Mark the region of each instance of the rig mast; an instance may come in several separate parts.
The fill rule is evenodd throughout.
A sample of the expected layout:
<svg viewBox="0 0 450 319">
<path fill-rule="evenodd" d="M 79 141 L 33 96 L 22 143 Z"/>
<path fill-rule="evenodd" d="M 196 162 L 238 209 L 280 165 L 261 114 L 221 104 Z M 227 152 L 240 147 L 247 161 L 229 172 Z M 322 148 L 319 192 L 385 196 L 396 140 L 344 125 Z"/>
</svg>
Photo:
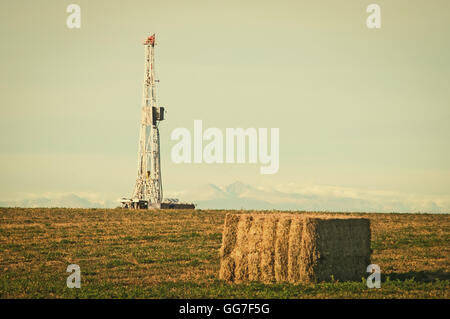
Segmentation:
<svg viewBox="0 0 450 319">
<path fill-rule="evenodd" d="M 143 42 L 145 50 L 145 61 L 143 91 L 142 111 L 140 129 L 138 157 L 137 177 L 132 199 L 124 198 L 120 199 L 123 208 L 138 208 L 145 209 L 149 208 L 158 209 L 195 209 L 195 204 L 191 203 L 181 202 L 177 199 L 169 198 L 163 201 L 163 195 L 160 160 L 160 139 L 158 126 L 160 121 L 164 121 L 164 107 L 157 106 L 156 91 L 156 87 L 155 83 L 160 81 L 155 79 L 154 49 L 155 47 L 155 33 Z"/>
<path fill-rule="evenodd" d="M 158 125 L 160 121 L 164 120 L 164 108 L 157 106 L 156 93 L 155 66 L 154 61 L 155 35 L 153 34 L 143 42 L 145 50 L 145 68 L 143 88 L 142 115 L 140 130 L 137 175 L 136 184 L 132 198 L 133 202 L 147 202 L 147 206 L 157 206 L 162 202 L 163 196 L 161 177 L 160 152 L 160 141 Z"/>
</svg>

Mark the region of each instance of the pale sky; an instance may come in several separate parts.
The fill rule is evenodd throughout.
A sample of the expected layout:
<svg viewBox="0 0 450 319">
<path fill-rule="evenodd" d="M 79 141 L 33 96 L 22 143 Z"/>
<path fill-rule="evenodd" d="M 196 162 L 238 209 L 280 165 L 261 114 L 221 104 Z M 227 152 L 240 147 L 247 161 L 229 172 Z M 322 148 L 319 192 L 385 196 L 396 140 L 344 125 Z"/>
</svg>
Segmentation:
<svg viewBox="0 0 450 319">
<path fill-rule="evenodd" d="M 1 61 L 0 66 L 0 200 L 20 199 L 31 194 L 82 193 L 112 199 L 131 194 L 135 183 L 144 58 L 142 39 L 156 32 L 156 72 L 159 79 L 158 100 L 167 109 L 166 120 L 160 124 L 163 184 L 166 194 L 174 194 L 207 184 L 225 185 L 238 181 L 254 186 L 317 185 L 366 191 L 400 193 L 415 199 L 434 197 L 447 199 L 450 194 L 450 80 L 450 2 L 446 0 L 371 1 L 175 1 L 51 0 L 26 1 L 10 0 L 0 2 Z M 259 164 L 175 164 L 171 162 L 170 151 L 175 142 L 170 140 L 170 133 L 179 126 L 193 130 L 193 120 L 202 120 L 204 128 L 280 128 L 280 168 L 276 175 L 260 175 Z M 368 29 L 366 7 L 372 3 L 381 5 L 382 29 Z M 71 2 L 81 6 L 81 29 L 68 29 L 66 8 Z M 450 212 L 450 207 L 445 205 L 440 208 Z"/>
</svg>

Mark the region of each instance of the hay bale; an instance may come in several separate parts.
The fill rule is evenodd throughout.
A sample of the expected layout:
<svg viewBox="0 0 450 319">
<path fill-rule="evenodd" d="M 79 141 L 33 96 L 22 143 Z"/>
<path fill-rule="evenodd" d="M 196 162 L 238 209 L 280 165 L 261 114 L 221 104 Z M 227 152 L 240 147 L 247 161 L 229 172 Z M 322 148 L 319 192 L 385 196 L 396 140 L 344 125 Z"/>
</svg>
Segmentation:
<svg viewBox="0 0 450 319">
<path fill-rule="evenodd" d="M 344 281 L 351 280 L 360 280 L 370 262 L 370 225 L 368 219 L 290 214 L 227 214 L 220 253 L 221 263 L 219 278 L 231 282 L 253 281 L 272 282 L 289 282 L 294 283 L 305 282 L 329 281 L 332 275 L 336 280 Z"/>
</svg>

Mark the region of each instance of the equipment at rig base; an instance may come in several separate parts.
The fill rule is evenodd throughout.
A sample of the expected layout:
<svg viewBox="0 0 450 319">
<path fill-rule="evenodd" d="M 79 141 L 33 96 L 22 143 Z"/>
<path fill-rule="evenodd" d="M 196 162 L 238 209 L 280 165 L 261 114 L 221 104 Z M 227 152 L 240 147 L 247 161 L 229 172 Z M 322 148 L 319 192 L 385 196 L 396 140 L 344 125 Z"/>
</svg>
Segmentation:
<svg viewBox="0 0 450 319">
<path fill-rule="evenodd" d="M 144 41 L 145 51 L 145 72 L 143 88 L 143 94 L 142 115 L 140 129 L 137 178 L 133 195 L 131 199 L 124 198 L 120 199 L 123 208 L 156 209 L 178 208 L 181 209 L 194 209 L 195 205 L 191 203 L 182 203 L 175 199 L 169 199 L 163 202 L 163 192 L 161 176 L 160 151 L 159 122 L 164 120 L 164 107 L 157 106 L 156 97 L 156 87 L 155 83 L 160 81 L 155 80 L 154 56 L 155 38 L 155 33 Z"/>
</svg>

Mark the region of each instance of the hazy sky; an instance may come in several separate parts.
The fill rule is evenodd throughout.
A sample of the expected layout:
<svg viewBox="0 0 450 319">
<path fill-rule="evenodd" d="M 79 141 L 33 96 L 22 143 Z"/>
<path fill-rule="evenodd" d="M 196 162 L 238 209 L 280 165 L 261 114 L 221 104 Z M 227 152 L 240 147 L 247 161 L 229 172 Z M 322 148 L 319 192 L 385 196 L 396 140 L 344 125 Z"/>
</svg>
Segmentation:
<svg viewBox="0 0 450 319">
<path fill-rule="evenodd" d="M 166 120 L 160 124 L 163 184 L 167 194 L 209 183 L 225 185 L 238 180 L 251 185 L 275 185 L 306 184 L 411 194 L 414 198 L 450 195 L 450 37 L 450 1 L 380 1 L 321 0 L 315 1 L 119 1 L 82 0 L 10 1 L 0 2 L 1 61 L 0 66 L 0 199 L 21 198 L 30 194 L 77 192 L 94 194 L 112 199 L 131 194 L 135 183 L 144 57 L 142 39 L 156 32 L 156 72 L 159 79 L 158 98 L 167 111 Z M 260 175 L 259 164 L 175 164 L 170 161 L 170 151 L 175 142 L 170 140 L 170 132 L 179 126 L 192 130 L 195 119 L 202 119 L 204 127 L 280 128 L 280 168 L 276 175 Z M 381 5 L 382 29 L 368 29 L 366 7 L 372 3 Z M 66 8 L 71 2 L 81 5 L 81 29 L 68 29 Z"/>
</svg>

